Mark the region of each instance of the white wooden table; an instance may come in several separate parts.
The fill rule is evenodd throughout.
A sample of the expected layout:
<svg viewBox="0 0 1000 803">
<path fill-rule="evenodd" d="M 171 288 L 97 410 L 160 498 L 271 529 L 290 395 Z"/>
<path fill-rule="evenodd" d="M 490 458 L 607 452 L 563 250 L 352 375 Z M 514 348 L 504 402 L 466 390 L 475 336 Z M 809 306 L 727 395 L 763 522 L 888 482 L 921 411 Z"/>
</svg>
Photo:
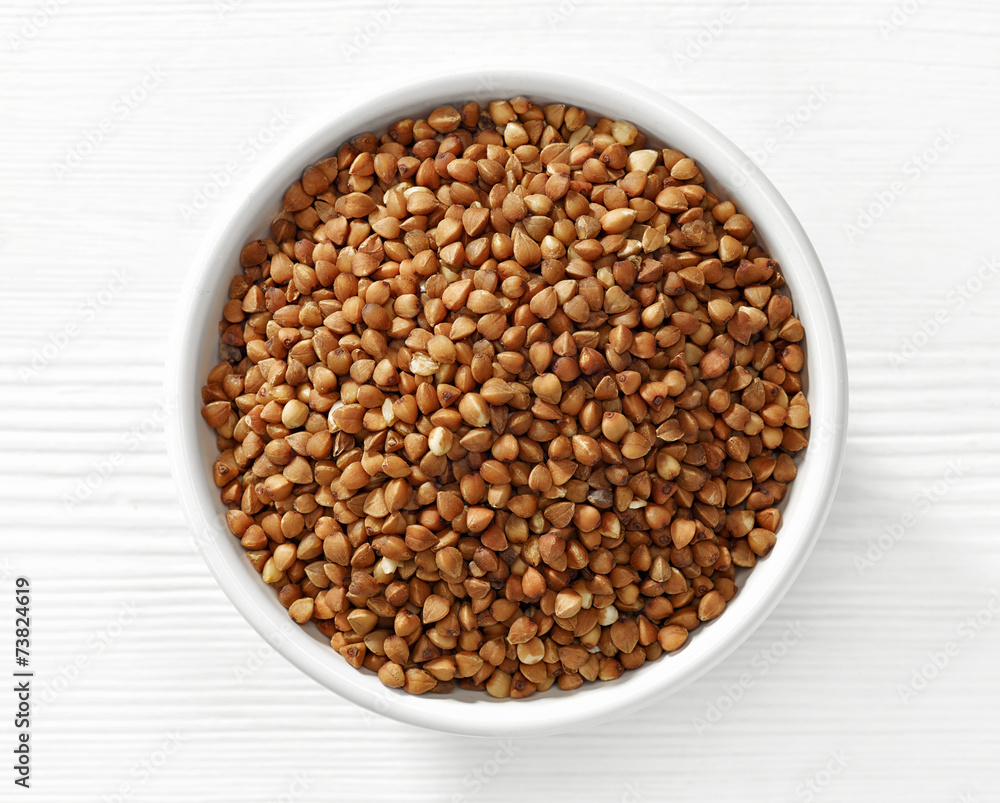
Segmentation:
<svg viewBox="0 0 1000 803">
<path fill-rule="evenodd" d="M 3 274 L 0 560 L 0 672 L 11 666 L 14 577 L 31 578 L 34 688 L 31 791 L 12 786 L 14 693 L 0 691 L 0 799 L 44 801 L 201 801 L 451 800 L 1000 801 L 1000 543 L 998 537 L 1000 354 L 997 213 L 1000 6 L 986 0 L 889 0 L 764 0 L 672 3 L 514 2 L 502 5 L 333 2 L 12 0 L 0 8 L 0 255 Z M 631 718 L 560 737 L 499 743 L 424 732 L 371 716 L 329 694 L 269 651 L 224 598 L 195 550 L 177 505 L 165 455 L 161 383 L 167 331 L 192 254 L 222 202 L 268 148 L 319 109 L 334 107 L 364 84 L 451 63 L 571 64 L 598 58 L 580 69 L 620 71 L 686 103 L 754 155 L 800 216 L 827 266 L 846 332 L 851 374 L 851 424 L 846 468 L 832 515 L 806 571 L 767 623 L 722 665 L 681 693 Z"/>
</svg>

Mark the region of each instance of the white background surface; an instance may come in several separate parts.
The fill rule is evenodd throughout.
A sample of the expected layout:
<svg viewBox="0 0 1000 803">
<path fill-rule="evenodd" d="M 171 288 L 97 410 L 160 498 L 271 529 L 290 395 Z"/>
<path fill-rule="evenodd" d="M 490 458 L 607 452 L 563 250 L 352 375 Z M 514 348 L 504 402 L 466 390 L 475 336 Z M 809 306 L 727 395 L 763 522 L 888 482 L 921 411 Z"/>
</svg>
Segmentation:
<svg viewBox="0 0 1000 803">
<path fill-rule="evenodd" d="M 28 575 L 34 590 L 32 664 L 36 671 L 32 790 L 12 786 L 12 693 L 0 691 L 0 800 L 59 801 L 581 800 L 601 802 L 679 800 L 1000 801 L 1000 615 L 1000 547 L 997 540 L 1000 279 L 979 266 L 997 257 L 1000 9 L 988 0 L 910 0 L 894 19 L 892 2 L 770 0 L 646 3 L 373 4 L 222 2 L 9 1 L 0 10 L 0 264 L 3 278 L 0 518 L 0 678 L 11 668 L 13 577 Z M 557 64 L 625 74 L 690 106 L 755 156 L 801 218 L 826 265 L 845 327 L 851 375 L 851 422 L 846 466 L 831 518 L 805 571 L 767 623 L 721 666 L 679 694 L 630 718 L 575 733 L 503 744 L 425 732 L 370 715 L 332 696 L 269 651 L 223 597 L 192 544 L 175 499 L 162 435 L 161 382 L 167 333 L 188 264 L 214 214 L 272 142 L 363 89 L 365 83 L 476 60 L 507 66 Z M 859 220 L 860 207 L 882 204 L 877 221 Z"/>
</svg>

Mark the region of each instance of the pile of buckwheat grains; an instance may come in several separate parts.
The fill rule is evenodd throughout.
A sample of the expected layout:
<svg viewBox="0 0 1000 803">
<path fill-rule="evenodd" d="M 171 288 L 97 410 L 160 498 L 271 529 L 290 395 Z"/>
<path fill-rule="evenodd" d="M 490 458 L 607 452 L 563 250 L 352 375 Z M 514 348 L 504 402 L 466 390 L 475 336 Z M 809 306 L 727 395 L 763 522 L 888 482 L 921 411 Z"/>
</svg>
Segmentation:
<svg viewBox="0 0 1000 803">
<path fill-rule="evenodd" d="M 647 147 L 647 137 L 628 121 L 589 120 L 582 109 L 519 98 L 436 108 L 424 119 L 400 119 L 382 135 L 363 133 L 305 172 L 288 190 L 269 237 L 244 246 L 220 324 L 222 362 L 212 369 L 203 390 L 203 417 L 217 432 L 219 456 L 213 470 L 232 532 L 296 623 L 313 622 L 350 665 L 375 671 L 384 684 L 416 694 L 459 687 L 517 699 L 551 688 L 574 689 L 587 680 L 611 680 L 685 644 L 691 630 L 721 614 L 736 592 L 735 572 L 771 552 L 780 518 L 777 506 L 797 472 L 792 456 L 806 446 L 809 408 L 801 389 L 803 327 L 793 315 L 779 267 L 756 242 L 752 221 L 707 189 L 697 163 L 676 150 Z"/>
</svg>

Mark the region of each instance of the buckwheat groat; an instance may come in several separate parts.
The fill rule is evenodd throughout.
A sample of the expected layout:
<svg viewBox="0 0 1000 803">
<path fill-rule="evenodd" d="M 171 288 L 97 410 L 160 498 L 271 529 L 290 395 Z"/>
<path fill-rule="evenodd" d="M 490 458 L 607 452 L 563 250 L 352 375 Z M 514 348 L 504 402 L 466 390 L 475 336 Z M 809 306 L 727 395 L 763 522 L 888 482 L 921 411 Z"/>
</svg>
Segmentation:
<svg viewBox="0 0 1000 803">
<path fill-rule="evenodd" d="M 222 358 L 203 387 L 204 418 L 219 434 L 215 477 L 232 531 L 296 623 L 314 623 L 349 664 L 376 672 L 385 685 L 417 694 L 461 687 L 509 698 L 611 678 L 685 645 L 690 631 L 721 614 L 736 592 L 736 569 L 751 567 L 775 547 L 780 502 L 797 471 L 792 456 L 806 446 L 810 410 L 802 392 L 803 336 L 778 266 L 757 242 L 752 221 L 707 189 L 697 163 L 677 150 L 653 148 L 631 122 L 589 118 L 582 109 L 515 99 L 437 107 L 423 119 L 401 119 L 382 134 L 361 134 L 306 171 L 289 189 L 268 237 L 245 244 L 220 324 Z"/>
</svg>

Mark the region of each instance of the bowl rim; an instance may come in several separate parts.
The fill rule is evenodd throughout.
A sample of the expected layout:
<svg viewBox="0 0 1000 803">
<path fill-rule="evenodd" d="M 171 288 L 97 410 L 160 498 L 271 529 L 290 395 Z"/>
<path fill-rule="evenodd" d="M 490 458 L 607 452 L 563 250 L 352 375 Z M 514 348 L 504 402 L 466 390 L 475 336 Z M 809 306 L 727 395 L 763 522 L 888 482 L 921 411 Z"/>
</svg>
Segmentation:
<svg viewBox="0 0 1000 803">
<path fill-rule="evenodd" d="M 770 181 L 747 156 L 710 124 L 682 105 L 641 84 L 621 77 L 585 78 L 556 70 L 504 70 L 487 73 L 473 71 L 444 73 L 400 83 L 366 86 L 351 105 L 303 124 L 263 158 L 214 219 L 185 278 L 166 357 L 167 443 L 178 497 L 201 554 L 226 596 L 249 624 L 282 656 L 329 690 L 371 711 L 411 724 L 445 732 L 477 736 L 544 735 L 624 716 L 680 690 L 726 658 L 760 626 L 791 587 L 813 548 L 832 504 L 844 457 L 848 410 L 846 349 L 832 293 L 818 256 L 798 219 Z M 781 251 L 783 272 L 796 276 L 788 285 L 807 336 L 809 397 L 813 418 L 811 442 L 789 499 L 796 516 L 783 517 L 780 546 L 754 571 L 723 617 L 701 629 L 686 647 L 608 684 L 588 684 L 574 692 L 550 692 L 520 701 L 477 700 L 475 713 L 468 702 L 451 695 L 416 697 L 385 688 L 371 673 L 341 672 L 331 651 L 293 623 L 257 574 L 255 591 L 219 539 L 230 535 L 220 518 L 217 490 L 201 481 L 205 466 L 195 466 L 203 423 L 199 414 L 202 377 L 191 370 L 191 356 L 201 350 L 206 321 L 199 312 L 206 304 L 214 316 L 220 307 L 208 285 L 227 264 L 227 281 L 238 268 L 230 240 L 246 240 L 246 221 L 261 216 L 259 205 L 274 210 L 280 195 L 260 192 L 261 185 L 292 181 L 316 152 L 333 152 L 344 139 L 371 128 L 367 121 L 379 116 L 417 113 L 446 101 L 520 96 L 563 99 L 591 112 L 611 111 L 695 158 L 709 179 L 761 226 L 771 252 Z M 766 587 L 758 583 L 749 602 L 741 600 L 763 566 L 769 567 Z M 266 591 L 273 602 L 265 604 L 257 591 Z M 655 125 L 638 121 L 655 116 Z"/>
</svg>

